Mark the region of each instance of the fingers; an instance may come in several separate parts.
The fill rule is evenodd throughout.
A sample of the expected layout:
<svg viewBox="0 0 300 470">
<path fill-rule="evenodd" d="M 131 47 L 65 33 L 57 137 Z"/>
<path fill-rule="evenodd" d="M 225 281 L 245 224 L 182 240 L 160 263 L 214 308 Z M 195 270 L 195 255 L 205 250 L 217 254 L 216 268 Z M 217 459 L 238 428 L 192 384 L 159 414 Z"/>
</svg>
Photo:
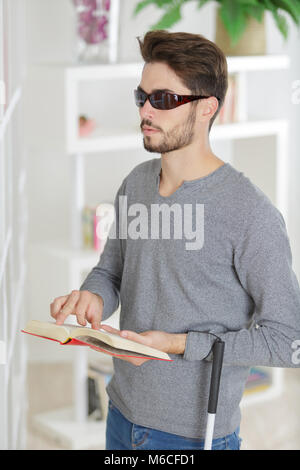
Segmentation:
<svg viewBox="0 0 300 470">
<path fill-rule="evenodd" d="M 50 313 L 52 317 L 56 319 L 57 316 L 63 306 L 67 300 L 69 296 L 70 295 L 64 295 L 66 296 L 57 297 L 50 305 Z"/>
<path fill-rule="evenodd" d="M 86 312 L 86 319 L 91 323 L 91 327 L 94 329 L 100 329 L 101 327 L 102 312 L 100 310 L 98 304 L 96 304 L 93 300 L 89 305 Z"/>
<path fill-rule="evenodd" d="M 93 321 L 92 319 L 91 326 L 93 329 L 97 329 L 97 330 L 101 328 L 101 320 L 95 320 Z"/>
<path fill-rule="evenodd" d="M 114 328 L 109 325 L 106 325 L 102 324 L 101 327 L 102 328 L 107 331 L 111 333 L 117 334 L 120 335 L 120 330 Z"/>
<path fill-rule="evenodd" d="M 50 312 L 52 317 L 56 319 L 56 324 L 61 325 L 70 314 L 76 315 L 78 323 L 83 326 L 87 325 L 88 320 L 91 324 L 92 328 L 96 329 L 100 329 L 102 316 L 103 304 L 102 299 L 98 296 L 88 291 L 83 291 L 73 290 L 70 295 L 62 296 L 55 299 L 50 305 Z"/>
<path fill-rule="evenodd" d="M 76 310 L 75 307 L 80 295 L 80 291 L 72 291 L 72 292 L 68 297 L 67 301 L 66 302 L 59 312 L 56 317 L 56 324 L 61 325 L 59 324 L 63 324 L 65 320 L 69 315 L 73 313 L 76 314 Z"/>
<path fill-rule="evenodd" d="M 84 294 L 83 292 L 79 292 L 79 296 L 76 298 L 74 295 L 74 301 L 76 301 L 76 305 L 74 307 L 74 313 L 76 314 L 77 320 L 77 321 L 80 325 L 85 326 L 87 325 L 86 318 L 86 313 L 89 303 L 89 296 Z M 79 291 L 74 291 L 77 292 Z"/>
</svg>

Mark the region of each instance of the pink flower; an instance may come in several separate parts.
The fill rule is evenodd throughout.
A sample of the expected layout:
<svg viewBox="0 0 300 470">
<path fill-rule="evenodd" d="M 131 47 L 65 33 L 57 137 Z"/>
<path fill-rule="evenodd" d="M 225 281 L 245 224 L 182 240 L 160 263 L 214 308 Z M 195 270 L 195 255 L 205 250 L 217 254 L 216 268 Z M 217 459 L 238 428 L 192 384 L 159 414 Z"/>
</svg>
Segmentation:
<svg viewBox="0 0 300 470">
<path fill-rule="evenodd" d="M 106 29 L 108 23 L 108 19 L 104 16 L 94 18 L 89 24 L 84 23 L 80 23 L 78 28 L 78 32 L 81 38 L 85 40 L 89 44 L 96 44 L 101 42 L 106 39 L 107 39 L 108 35 Z"/>
<path fill-rule="evenodd" d="M 73 0 L 73 3 L 76 8 L 84 6 L 88 8 L 86 9 L 96 9 L 97 7 L 97 0 Z"/>
<path fill-rule="evenodd" d="M 104 10 L 109 11 L 110 9 L 110 0 L 103 0 L 102 2 L 103 8 Z"/>
</svg>

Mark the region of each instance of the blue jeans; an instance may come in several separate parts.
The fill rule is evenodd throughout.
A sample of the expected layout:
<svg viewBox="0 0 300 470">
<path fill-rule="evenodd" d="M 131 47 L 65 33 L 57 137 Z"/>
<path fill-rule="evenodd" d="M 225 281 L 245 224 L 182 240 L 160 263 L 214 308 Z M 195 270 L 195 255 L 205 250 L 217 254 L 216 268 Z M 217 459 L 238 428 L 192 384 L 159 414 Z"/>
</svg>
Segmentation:
<svg viewBox="0 0 300 470">
<path fill-rule="evenodd" d="M 177 450 L 181 449 L 190 450 L 204 450 L 204 439 L 190 438 L 169 433 L 147 427 L 140 426 L 128 421 L 109 399 L 108 412 L 106 426 L 106 450 L 161 450 L 172 449 Z M 222 438 L 214 439 L 212 443 L 212 450 L 239 450 L 241 441 L 238 428 L 235 432 Z"/>
</svg>

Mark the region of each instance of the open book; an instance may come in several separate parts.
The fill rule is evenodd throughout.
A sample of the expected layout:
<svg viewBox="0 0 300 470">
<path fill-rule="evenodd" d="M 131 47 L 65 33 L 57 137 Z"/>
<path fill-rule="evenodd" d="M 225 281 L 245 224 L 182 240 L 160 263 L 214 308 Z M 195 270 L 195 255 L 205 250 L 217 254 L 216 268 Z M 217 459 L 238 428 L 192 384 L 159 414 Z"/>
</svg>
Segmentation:
<svg viewBox="0 0 300 470">
<path fill-rule="evenodd" d="M 31 319 L 22 332 L 56 341 L 63 345 L 75 345 L 88 346 L 95 350 L 115 356 L 126 357 L 140 357 L 170 361 L 172 360 L 167 353 L 119 336 L 119 335 L 108 332 L 102 329 L 97 330 L 87 327 L 82 327 L 68 324 L 58 325 L 53 322 L 44 322 Z"/>
</svg>

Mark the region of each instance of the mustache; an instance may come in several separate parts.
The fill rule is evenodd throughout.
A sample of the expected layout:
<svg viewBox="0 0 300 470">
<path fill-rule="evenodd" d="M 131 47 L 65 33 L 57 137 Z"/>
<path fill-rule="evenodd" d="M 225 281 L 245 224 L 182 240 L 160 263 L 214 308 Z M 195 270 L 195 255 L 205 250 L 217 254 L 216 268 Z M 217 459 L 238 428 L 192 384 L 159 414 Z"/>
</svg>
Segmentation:
<svg viewBox="0 0 300 470">
<path fill-rule="evenodd" d="M 161 129 L 153 125 L 151 121 L 147 120 L 142 120 L 141 124 L 140 125 L 141 130 L 143 126 L 148 126 L 154 129 L 161 130 Z"/>
</svg>

